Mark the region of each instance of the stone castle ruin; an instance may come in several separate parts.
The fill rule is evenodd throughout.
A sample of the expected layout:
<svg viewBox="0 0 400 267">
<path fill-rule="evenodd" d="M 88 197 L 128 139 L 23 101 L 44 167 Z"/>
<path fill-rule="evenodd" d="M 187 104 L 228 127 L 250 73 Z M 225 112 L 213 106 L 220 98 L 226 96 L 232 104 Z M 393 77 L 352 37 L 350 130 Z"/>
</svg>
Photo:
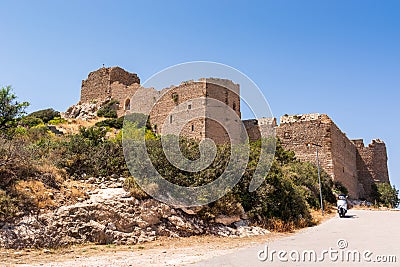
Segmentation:
<svg viewBox="0 0 400 267">
<path fill-rule="evenodd" d="M 283 115 L 278 126 L 276 118 L 262 118 L 242 121 L 240 110 L 240 86 L 228 80 L 210 78 L 184 82 L 179 85 L 158 91 L 153 88 L 141 88 L 139 77 L 118 67 L 104 68 L 89 73 L 87 80 L 82 81 L 80 104 L 66 112 L 67 117 L 79 117 L 83 110 L 82 106 L 90 106 L 94 110 L 99 107 L 99 103 L 104 103 L 113 99 L 119 103 L 116 107 L 118 116 L 123 116 L 130 113 L 143 113 L 149 115 L 150 123 L 153 131 L 159 134 L 172 133 L 171 130 L 177 130 L 177 134 L 200 140 L 211 137 L 217 144 L 242 139 L 242 132 L 237 130 L 237 136 L 229 136 L 227 129 L 239 129 L 244 127 L 250 140 L 258 140 L 261 136 L 261 132 L 273 130 L 281 141 L 284 148 L 295 152 L 297 158 L 302 161 L 316 163 L 316 148 L 309 144 L 320 144 L 319 155 L 321 167 L 331 176 L 334 181 L 339 181 L 348 189 L 350 197 L 356 199 L 370 199 L 374 183 L 389 182 L 386 145 L 378 139 L 372 141 L 371 145 L 365 146 L 363 140 L 350 140 L 326 114 Z M 138 93 L 140 101 L 132 101 L 132 96 Z M 221 120 L 225 125 L 220 125 Z"/>
</svg>

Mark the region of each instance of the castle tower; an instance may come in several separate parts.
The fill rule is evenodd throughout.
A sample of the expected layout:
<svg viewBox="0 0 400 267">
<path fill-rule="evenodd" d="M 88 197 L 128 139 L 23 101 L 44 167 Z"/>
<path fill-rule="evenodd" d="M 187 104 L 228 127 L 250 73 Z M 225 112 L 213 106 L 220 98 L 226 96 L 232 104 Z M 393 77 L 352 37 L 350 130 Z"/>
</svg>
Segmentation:
<svg viewBox="0 0 400 267">
<path fill-rule="evenodd" d="M 374 140 L 366 147 L 362 139 L 352 140 L 355 145 L 357 149 L 357 164 L 358 178 L 362 186 L 361 191 L 363 198 L 367 198 L 371 195 L 372 191 L 372 185 L 375 183 L 390 183 L 389 178 L 387 163 L 388 160 L 386 146 L 384 142 L 378 139 Z"/>
<path fill-rule="evenodd" d="M 209 138 L 213 140 L 217 143 L 229 143 L 228 131 L 234 134 L 240 133 L 241 118 L 240 107 L 240 87 L 231 81 L 223 79 L 204 78 L 197 81 L 189 81 L 181 83 L 179 86 L 172 86 L 161 91 L 161 96 L 157 101 L 150 114 L 150 122 L 153 128 L 157 133 L 181 135 L 199 140 Z M 238 141 L 241 136 L 234 136 L 233 139 Z M 220 125 L 222 121 L 229 130 Z"/>
<path fill-rule="evenodd" d="M 131 108 L 130 98 L 140 86 L 140 80 L 137 74 L 128 72 L 119 67 L 112 67 L 106 68 L 104 67 L 90 73 L 89 74 L 87 79 L 82 81 L 80 102 L 84 103 L 97 102 L 103 102 L 112 99 L 119 101 L 118 115 L 121 116 L 125 114 L 125 111 L 129 111 Z"/>
</svg>

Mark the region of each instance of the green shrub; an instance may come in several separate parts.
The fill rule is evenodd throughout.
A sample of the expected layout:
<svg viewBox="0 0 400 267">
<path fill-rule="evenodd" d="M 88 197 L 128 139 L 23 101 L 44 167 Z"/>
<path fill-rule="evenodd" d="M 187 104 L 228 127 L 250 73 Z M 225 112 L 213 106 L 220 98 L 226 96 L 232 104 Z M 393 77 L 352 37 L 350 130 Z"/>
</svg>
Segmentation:
<svg viewBox="0 0 400 267">
<path fill-rule="evenodd" d="M 97 112 L 97 116 L 101 117 L 110 118 L 117 118 L 117 111 L 116 113 L 117 106 L 119 103 L 118 101 L 114 100 L 110 100 L 100 108 Z"/>
<path fill-rule="evenodd" d="M 82 127 L 79 134 L 68 137 L 68 140 L 63 142 L 58 150 L 61 155 L 57 162 L 58 167 L 64 168 L 70 176 L 78 177 L 84 174 L 95 176 L 109 176 L 113 174 L 115 175 L 128 176 L 129 172 L 126 166 L 125 159 L 123 154 L 122 143 L 121 139 L 113 139 L 109 140 L 105 138 L 107 131 L 105 127 L 98 127 L 84 128 Z"/>
<path fill-rule="evenodd" d="M 23 117 L 19 122 L 19 125 L 27 127 L 33 127 L 39 125 L 44 124 L 43 120 L 42 119 L 30 116 L 25 116 L 27 117 Z"/>
<path fill-rule="evenodd" d="M 101 143 L 105 140 L 106 132 L 107 134 L 107 129 L 103 127 L 99 127 L 93 126 L 95 127 L 84 128 L 86 127 L 80 127 L 80 135 L 84 138 L 88 140 L 91 144 L 92 146 L 96 146 Z"/>
<path fill-rule="evenodd" d="M 44 123 L 48 123 L 51 120 L 57 117 L 60 117 L 60 112 L 53 110 L 55 109 L 50 108 L 48 109 L 40 110 L 32 113 L 27 116 L 28 117 L 38 118 L 42 120 Z"/>
<path fill-rule="evenodd" d="M 121 117 L 117 119 L 107 119 L 96 123 L 95 126 L 100 127 L 106 127 L 118 129 L 122 129 L 124 121 L 124 117 Z"/>
<path fill-rule="evenodd" d="M 66 122 L 66 120 L 60 117 L 55 117 L 47 122 L 49 123 L 47 124 L 54 125 L 61 124 Z"/>
</svg>

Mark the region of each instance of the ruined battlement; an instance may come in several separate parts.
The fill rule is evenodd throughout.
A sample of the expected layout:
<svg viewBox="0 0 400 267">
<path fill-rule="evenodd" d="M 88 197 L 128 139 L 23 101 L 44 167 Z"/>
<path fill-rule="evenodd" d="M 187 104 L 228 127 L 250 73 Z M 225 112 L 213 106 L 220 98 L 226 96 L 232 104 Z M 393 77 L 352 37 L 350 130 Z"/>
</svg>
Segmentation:
<svg viewBox="0 0 400 267">
<path fill-rule="evenodd" d="M 304 114 L 292 115 L 284 114 L 286 115 L 280 117 L 280 124 L 290 123 L 303 122 L 310 121 L 314 121 L 318 120 L 324 123 L 329 123 L 332 121 L 331 120 L 326 114 L 312 113 L 310 114 Z"/>
<path fill-rule="evenodd" d="M 349 191 L 350 197 L 368 199 L 372 192 L 372 185 L 377 182 L 389 182 L 387 163 L 387 153 L 385 143 L 378 139 L 373 140 L 371 144 L 365 147 L 363 139 L 349 140 L 345 133 L 336 125 L 330 117 L 325 114 L 313 113 L 312 114 L 290 115 L 285 115 L 280 118 L 280 126 L 275 126 L 276 134 L 284 148 L 295 152 L 297 158 L 302 161 L 316 162 L 316 149 L 308 145 L 311 144 L 319 144 L 319 158 L 321 167 L 332 177 L 334 181 L 338 181 L 344 185 Z M 250 139 L 255 140 L 260 139 L 262 130 L 261 125 L 265 119 L 255 119 L 243 121 Z M 267 123 L 273 123 L 274 119 L 268 119 Z"/>
<path fill-rule="evenodd" d="M 109 99 L 114 98 L 115 94 L 113 94 L 112 85 L 115 83 L 125 86 L 130 86 L 135 84 L 140 85 L 140 80 L 136 74 L 128 72 L 123 69 L 119 67 L 110 67 L 106 68 L 104 67 L 89 73 L 87 79 L 82 81 L 80 102 L 85 103 L 89 103 L 95 101 L 103 102 Z"/>
</svg>

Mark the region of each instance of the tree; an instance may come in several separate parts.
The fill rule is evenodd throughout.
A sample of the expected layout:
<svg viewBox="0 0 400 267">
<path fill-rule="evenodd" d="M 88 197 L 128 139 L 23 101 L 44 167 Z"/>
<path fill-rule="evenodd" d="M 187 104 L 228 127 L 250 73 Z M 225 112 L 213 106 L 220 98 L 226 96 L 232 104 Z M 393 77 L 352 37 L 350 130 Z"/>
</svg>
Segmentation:
<svg viewBox="0 0 400 267">
<path fill-rule="evenodd" d="M 0 94 L 0 130 L 2 132 L 15 125 L 16 119 L 20 118 L 21 116 L 25 114 L 25 108 L 29 106 L 29 102 L 18 102 L 16 95 L 13 94 L 11 86 L 1 87 Z"/>
<path fill-rule="evenodd" d="M 398 195 L 399 191 L 393 186 L 393 187 L 388 183 L 379 183 L 378 185 L 377 183 L 378 195 L 379 197 L 378 202 L 386 207 L 390 207 L 393 208 L 397 207 L 399 203 L 399 199 Z"/>
</svg>

